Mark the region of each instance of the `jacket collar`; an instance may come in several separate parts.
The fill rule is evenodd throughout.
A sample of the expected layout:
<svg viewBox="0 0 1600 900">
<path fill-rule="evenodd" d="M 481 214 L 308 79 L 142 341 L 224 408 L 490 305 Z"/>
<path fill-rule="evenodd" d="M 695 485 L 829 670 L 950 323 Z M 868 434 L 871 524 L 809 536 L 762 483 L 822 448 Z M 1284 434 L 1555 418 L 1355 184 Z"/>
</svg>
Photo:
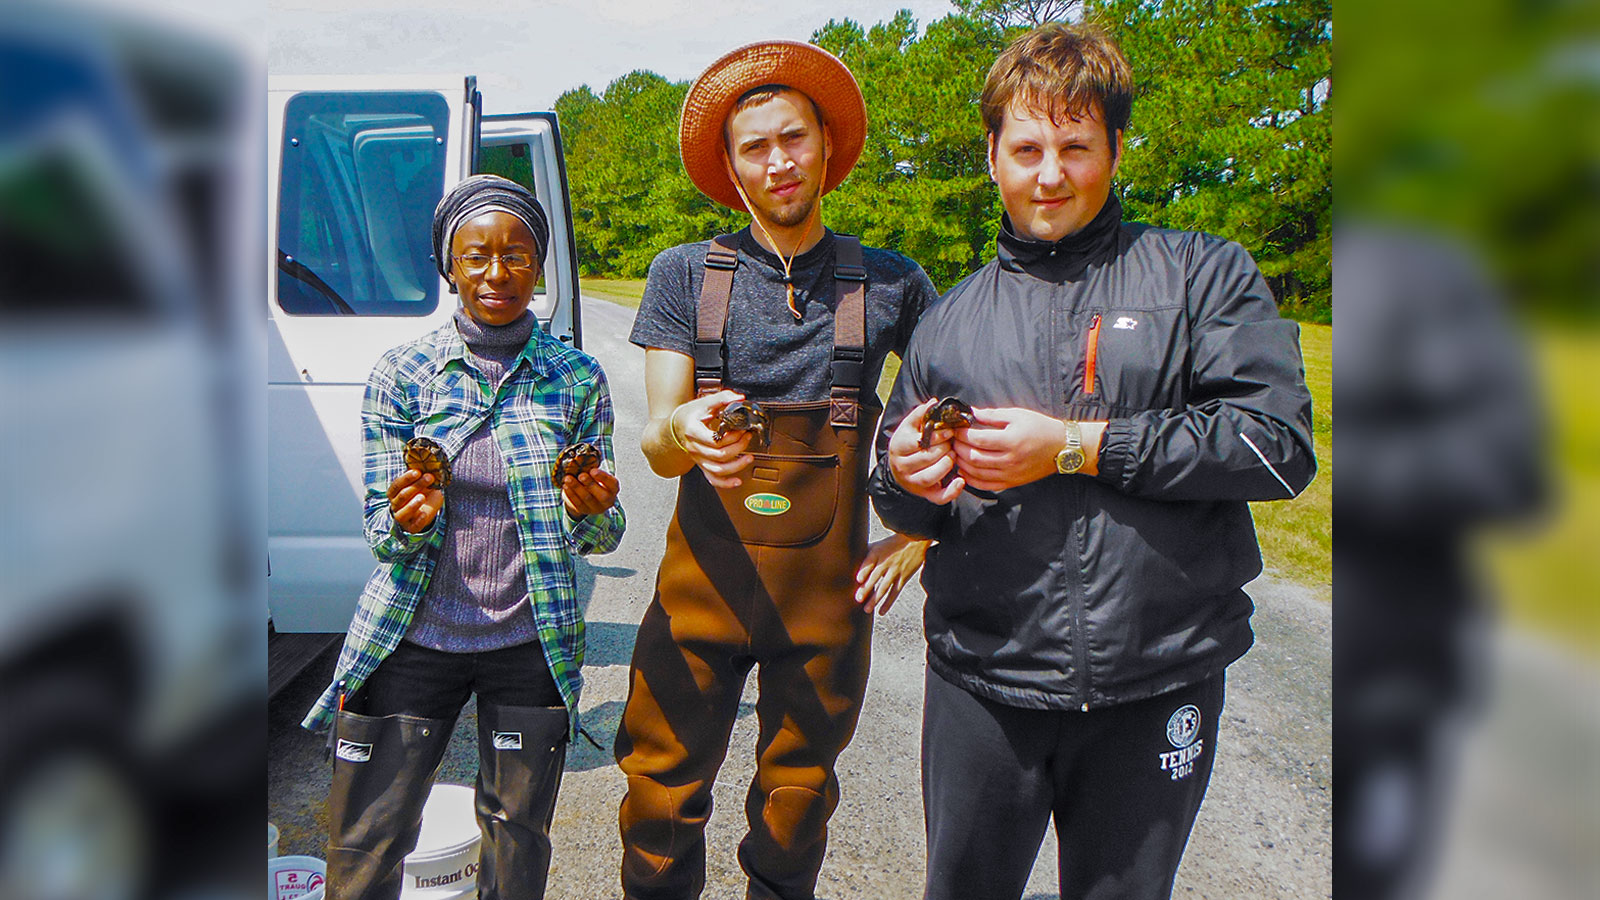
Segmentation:
<svg viewBox="0 0 1600 900">
<path fill-rule="evenodd" d="M 1017 234 L 1008 215 L 1003 215 L 1000 232 L 997 239 L 998 261 L 1008 271 L 1023 272 L 1045 280 L 1060 281 L 1080 273 L 1087 264 L 1106 255 L 1115 245 L 1122 221 L 1122 209 L 1119 199 L 1112 193 L 1100 211 L 1085 227 L 1054 242 L 1039 241 L 1023 237 Z"/>
</svg>

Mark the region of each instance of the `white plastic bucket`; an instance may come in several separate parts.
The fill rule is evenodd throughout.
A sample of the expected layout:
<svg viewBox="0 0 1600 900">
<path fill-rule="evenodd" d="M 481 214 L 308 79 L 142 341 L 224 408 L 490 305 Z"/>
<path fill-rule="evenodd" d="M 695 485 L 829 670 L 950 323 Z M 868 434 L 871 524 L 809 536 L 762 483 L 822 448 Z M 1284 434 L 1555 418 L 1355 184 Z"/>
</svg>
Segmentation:
<svg viewBox="0 0 1600 900">
<path fill-rule="evenodd" d="M 267 826 L 267 856 L 269 860 L 278 856 L 279 832 L 276 826 L 269 822 Z"/>
<path fill-rule="evenodd" d="M 319 900 L 324 894 L 326 867 L 323 860 L 308 856 L 291 855 L 269 859 L 267 865 L 268 887 L 268 900 Z"/>
<path fill-rule="evenodd" d="M 404 860 L 402 897 L 406 900 L 451 900 L 476 897 L 481 835 L 475 813 L 473 789 L 461 785 L 435 784 L 425 804 L 417 848 Z"/>
</svg>

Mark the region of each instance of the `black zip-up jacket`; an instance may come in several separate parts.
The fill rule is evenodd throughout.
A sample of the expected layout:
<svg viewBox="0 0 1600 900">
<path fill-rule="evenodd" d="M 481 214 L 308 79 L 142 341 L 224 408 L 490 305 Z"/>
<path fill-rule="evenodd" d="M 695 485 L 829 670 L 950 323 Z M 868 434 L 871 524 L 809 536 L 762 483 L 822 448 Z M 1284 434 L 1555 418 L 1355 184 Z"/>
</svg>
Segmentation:
<svg viewBox="0 0 1600 900">
<path fill-rule="evenodd" d="M 1315 475 L 1311 415 L 1295 323 L 1281 318 L 1258 268 L 1243 247 L 1210 235 L 1124 223 L 1115 196 L 1087 227 L 1051 245 L 1022 239 L 1004 221 L 996 259 L 961 282 L 925 313 L 915 332 L 885 412 L 870 490 L 884 524 L 905 534 L 936 539 L 923 572 L 930 667 L 948 680 L 994 702 L 1027 708 L 1086 709 L 1141 699 L 1200 681 L 1221 671 L 1250 648 L 1252 603 L 1242 589 L 1262 568 L 1248 501 L 1291 498 Z M 1064 419 L 1107 420 L 1097 476 L 1055 475 L 996 495 L 967 490 L 948 506 L 933 505 L 901 489 L 887 467 L 888 436 L 914 405 L 934 396 L 956 396 L 977 407 L 1025 407 Z"/>
</svg>

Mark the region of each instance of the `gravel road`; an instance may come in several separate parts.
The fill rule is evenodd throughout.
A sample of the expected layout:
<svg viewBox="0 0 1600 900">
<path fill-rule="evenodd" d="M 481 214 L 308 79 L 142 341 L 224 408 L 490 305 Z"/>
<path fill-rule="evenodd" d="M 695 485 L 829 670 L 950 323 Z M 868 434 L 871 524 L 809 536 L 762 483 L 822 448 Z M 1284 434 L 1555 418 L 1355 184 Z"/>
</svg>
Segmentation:
<svg viewBox="0 0 1600 900">
<path fill-rule="evenodd" d="M 1248 589 L 1257 604 L 1255 648 L 1232 668 L 1211 786 L 1180 872 L 1175 896 L 1187 898 L 1314 898 L 1331 896 L 1331 609 L 1306 588 L 1263 576 Z M 921 629 L 922 591 L 913 584 L 875 628 L 872 676 L 857 736 L 838 764 L 843 798 L 833 822 L 818 894 L 826 900 L 920 898 L 924 852 L 918 766 L 924 651 Z M 633 310 L 589 296 L 583 305 L 585 348 L 600 359 L 608 375 L 616 408 L 618 465 L 629 530 L 617 552 L 580 562 L 580 593 L 588 599 L 589 647 L 582 709 L 586 728 L 608 748 L 620 718 L 636 626 L 649 602 L 676 486 L 651 474 L 637 448 L 645 411 L 642 352 L 626 343 Z M 626 784 L 608 754 L 581 741 L 571 749 L 556 815 L 550 897 L 581 899 L 619 897 L 616 813 Z M 325 825 L 322 807 L 330 775 L 318 739 L 296 728 L 298 718 L 319 692 L 331 667 L 331 654 L 276 699 L 269 709 L 268 817 L 281 828 L 281 852 L 321 856 Z M 745 888 L 732 852 L 743 833 L 742 803 L 754 763 L 753 677 L 726 762 L 715 788 L 716 811 L 709 826 L 708 900 L 742 897 Z M 469 704 L 439 777 L 445 781 L 471 785 L 476 763 L 475 713 Z M 1027 900 L 1056 899 L 1054 841 L 1049 833 L 1028 887 Z"/>
</svg>

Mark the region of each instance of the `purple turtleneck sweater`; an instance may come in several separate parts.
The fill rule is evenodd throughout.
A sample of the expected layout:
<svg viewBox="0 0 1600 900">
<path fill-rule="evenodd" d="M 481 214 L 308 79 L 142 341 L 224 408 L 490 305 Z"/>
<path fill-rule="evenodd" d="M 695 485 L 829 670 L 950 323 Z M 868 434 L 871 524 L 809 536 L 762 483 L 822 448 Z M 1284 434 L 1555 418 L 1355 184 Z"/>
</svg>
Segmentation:
<svg viewBox="0 0 1600 900">
<path fill-rule="evenodd" d="M 470 437 L 452 464 L 452 483 L 446 491 L 446 533 L 426 592 L 420 601 L 404 640 L 432 649 L 458 653 L 490 651 L 532 642 L 538 637 L 530 611 L 523 554 L 508 491 L 506 467 L 492 429 L 492 422 L 486 420 Z M 457 308 L 454 321 L 468 351 L 468 361 L 482 372 L 492 389 L 497 389 L 538 326 L 531 311 L 505 327 L 484 325 Z"/>
</svg>

